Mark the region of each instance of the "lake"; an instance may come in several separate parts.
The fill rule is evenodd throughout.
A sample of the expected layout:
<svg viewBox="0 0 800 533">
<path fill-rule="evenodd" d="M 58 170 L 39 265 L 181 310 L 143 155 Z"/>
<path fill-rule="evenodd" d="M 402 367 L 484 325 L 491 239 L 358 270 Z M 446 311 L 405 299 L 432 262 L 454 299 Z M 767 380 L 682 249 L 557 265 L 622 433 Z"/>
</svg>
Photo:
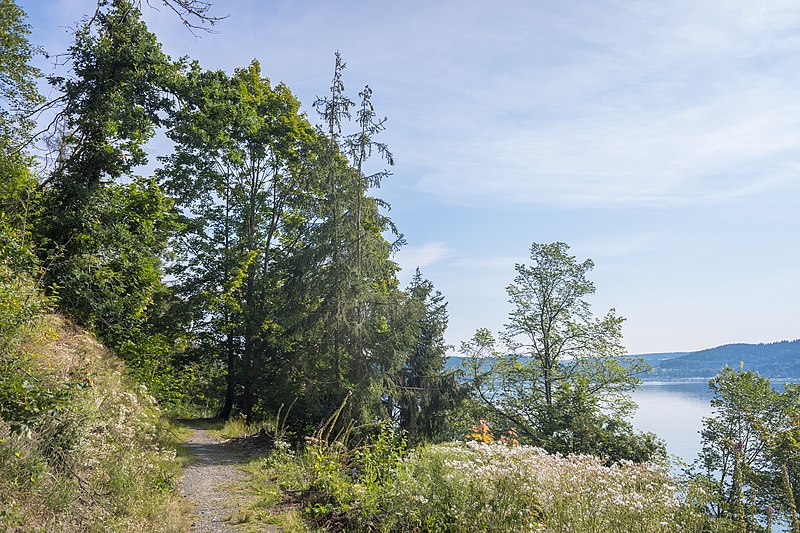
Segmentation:
<svg viewBox="0 0 800 533">
<path fill-rule="evenodd" d="M 666 442 L 668 453 L 679 457 L 687 463 L 693 462 L 701 449 L 700 436 L 699 432 L 702 428 L 702 419 L 713 415 L 710 403 L 711 395 L 708 386 L 708 380 L 694 382 L 645 382 L 631 397 L 640 406 L 631 421 L 636 429 L 655 433 Z"/>
<path fill-rule="evenodd" d="M 666 442 L 668 453 L 679 457 L 687 463 L 693 463 L 701 449 L 700 436 L 699 432 L 702 428 L 702 419 L 713 415 L 710 401 L 712 396 L 708 387 L 708 380 L 685 382 L 644 382 L 631 398 L 640 406 L 631 421 L 636 429 L 655 433 Z M 784 382 L 799 382 L 795 379 L 789 380 L 774 379 L 771 386 L 782 391 Z"/>
</svg>

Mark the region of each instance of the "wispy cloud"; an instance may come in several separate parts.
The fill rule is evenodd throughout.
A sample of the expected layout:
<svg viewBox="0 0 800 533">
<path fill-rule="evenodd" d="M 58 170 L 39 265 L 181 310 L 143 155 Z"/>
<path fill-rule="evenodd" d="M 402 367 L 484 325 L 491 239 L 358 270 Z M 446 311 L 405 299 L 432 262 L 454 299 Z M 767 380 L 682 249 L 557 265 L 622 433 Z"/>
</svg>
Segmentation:
<svg viewBox="0 0 800 533">
<path fill-rule="evenodd" d="M 743 3 L 736 9 L 710 2 L 680 6 L 664 14 L 650 1 L 636 11 L 603 4 L 607 11 L 599 16 L 613 29 L 598 30 L 593 24 L 564 26 L 554 14 L 555 26 L 541 30 L 557 44 L 559 56 L 550 56 L 550 49 L 531 50 L 531 56 L 505 68 L 480 67 L 496 75 L 465 84 L 463 76 L 454 78 L 462 89 L 460 97 L 448 92 L 448 101 L 437 108 L 419 104 L 435 121 L 423 122 L 414 142 L 422 141 L 431 149 L 411 154 L 416 165 L 427 170 L 417 184 L 418 189 L 450 202 L 475 205 L 506 203 L 597 207 L 693 205 L 722 202 L 766 189 L 778 190 L 786 184 L 787 171 L 799 154 L 794 139 L 800 116 L 800 84 L 797 75 L 765 68 L 761 55 L 771 50 L 800 51 L 785 19 L 798 20 L 797 7 L 768 5 L 761 13 Z M 502 38 L 496 43 L 483 42 L 499 57 L 514 53 Z M 568 20 L 586 15 L 577 9 Z"/>
<path fill-rule="evenodd" d="M 424 268 L 438 263 L 451 256 L 453 252 L 443 243 L 427 243 L 427 244 L 412 246 L 407 246 L 401 249 L 397 254 L 395 259 L 401 267 L 404 273 L 412 272 L 417 268 L 424 269 Z"/>
<path fill-rule="evenodd" d="M 476 135 L 464 147 L 443 139 L 435 154 L 449 156 L 450 164 L 436 168 L 417 184 L 422 190 L 456 202 L 475 203 L 497 202 L 581 206 L 644 206 L 706 203 L 723 201 L 767 187 L 780 186 L 785 180 L 787 167 L 795 168 L 800 153 L 794 136 L 800 124 L 800 90 L 740 90 L 717 102 L 706 102 L 667 116 L 644 111 L 635 116 L 617 116 L 613 113 L 601 113 L 566 122 L 527 129 L 508 128 Z M 429 168 L 433 161 L 424 161 Z"/>
</svg>

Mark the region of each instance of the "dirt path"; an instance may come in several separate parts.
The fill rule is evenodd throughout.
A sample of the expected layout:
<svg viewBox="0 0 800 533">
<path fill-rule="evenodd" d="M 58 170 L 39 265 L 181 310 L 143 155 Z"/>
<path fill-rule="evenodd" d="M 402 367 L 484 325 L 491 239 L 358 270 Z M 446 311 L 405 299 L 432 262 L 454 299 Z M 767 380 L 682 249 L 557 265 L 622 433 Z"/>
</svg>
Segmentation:
<svg viewBox="0 0 800 533">
<path fill-rule="evenodd" d="M 194 462 L 185 468 L 182 483 L 182 494 L 196 506 L 191 531 L 193 533 L 227 533 L 236 531 L 231 522 L 232 516 L 236 513 L 241 497 L 231 491 L 233 484 L 241 480 L 244 474 L 237 469 L 237 465 L 245 463 L 253 456 L 232 445 L 227 444 L 212 436 L 201 424 L 191 421 L 183 422 L 195 431 L 184 444 L 194 458 Z"/>
</svg>

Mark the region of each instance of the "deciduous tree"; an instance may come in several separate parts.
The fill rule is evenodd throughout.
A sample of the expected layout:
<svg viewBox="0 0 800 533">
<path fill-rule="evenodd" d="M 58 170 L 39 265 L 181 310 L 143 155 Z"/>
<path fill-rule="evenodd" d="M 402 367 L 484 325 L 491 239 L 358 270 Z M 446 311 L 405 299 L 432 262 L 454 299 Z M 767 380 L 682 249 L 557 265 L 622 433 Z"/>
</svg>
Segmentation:
<svg viewBox="0 0 800 533">
<path fill-rule="evenodd" d="M 298 232 L 303 233 L 311 178 L 310 164 L 315 132 L 299 110 L 299 103 L 284 84 L 272 85 L 269 79 L 263 78 L 257 60 L 246 69 L 238 69 L 230 78 L 223 72 L 203 72 L 197 64 L 186 74 L 180 91 L 181 105 L 172 116 L 168 135 L 176 144 L 174 154 L 165 159 L 166 167 L 160 173 L 164 184 L 182 203 L 190 231 L 183 236 L 183 255 L 175 272 L 197 308 L 195 327 L 211 339 L 217 339 L 213 349 L 226 359 L 227 389 L 221 415 L 228 416 L 233 408 L 237 384 L 243 386 L 238 408 L 250 418 L 264 373 L 275 371 L 283 365 L 279 359 L 289 314 L 284 293 L 285 262 L 300 241 Z"/>
<path fill-rule="evenodd" d="M 624 418 L 633 406 L 627 393 L 639 385 L 636 375 L 649 368 L 642 360 L 626 356 L 621 340 L 622 319 L 612 309 L 602 318 L 594 318 L 586 297 L 596 290 L 586 274 L 595 266 L 590 259 L 579 263 L 564 243 L 534 244 L 530 248 L 531 265 L 516 264 L 517 278 L 506 288 L 513 307 L 502 336 L 508 348 L 508 353 L 498 353 L 494 339 L 488 331 L 479 330 L 473 340 L 462 345 L 462 352 L 473 357 L 469 369 L 474 391 L 487 406 L 530 441 L 554 451 L 600 453 L 615 458 L 647 459 L 662 447 L 652 436 L 637 436 Z"/>
<path fill-rule="evenodd" d="M 800 389 L 797 385 L 787 384 L 783 391 L 776 390 L 767 378 L 741 368 L 736 371 L 726 367 L 709 383 L 712 394 L 713 416 L 704 419 L 701 434 L 702 449 L 694 466 L 694 479 L 703 485 L 711 496 L 706 510 L 720 527 L 745 522 L 751 523 L 759 517 L 766 521 L 767 508 L 776 510 L 792 525 L 792 530 L 797 529 L 797 492 L 800 487 L 800 399 Z M 746 509 L 748 516 L 742 516 Z"/>
<path fill-rule="evenodd" d="M 165 247 L 172 205 L 153 183 L 133 177 L 134 168 L 147 162 L 146 144 L 161 121 L 161 114 L 170 106 L 169 89 L 174 82 L 175 66 L 163 52 L 159 43 L 143 22 L 139 10 L 128 0 L 99 2 L 97 12 L 79 25 L 67 56 L 72 72 L 67 76 L 51 78 L 51 84 L 62 94 L 51 104 L 57 109 L 54 135 L 55 161 L 42 183 L 44 207 L 38 230 L 42 258 L 47 266 L 47 286 L 61 288 L 59 304 L 62 310 L 84 324 L 100 328 L 99 333 L 114 336 L 123 331 L 130 331 L 130 320 L 143 320 L 143 312 L 161 281 L 159 256 Z"/>
</svg>

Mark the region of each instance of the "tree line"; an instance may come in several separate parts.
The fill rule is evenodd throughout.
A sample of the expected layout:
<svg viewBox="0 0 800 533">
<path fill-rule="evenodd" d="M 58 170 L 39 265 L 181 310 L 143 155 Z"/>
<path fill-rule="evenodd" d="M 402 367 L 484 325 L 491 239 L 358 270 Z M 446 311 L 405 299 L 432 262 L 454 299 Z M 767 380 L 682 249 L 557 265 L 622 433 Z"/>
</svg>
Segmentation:
<svg viewBox="0 0 800 533">
<path fill-rule="evenodd" d="M 386 213 L 389 206 L 375 195 L 394 160 L 379 135 L 386 124 L 373 107 L 371 87 L 365 86 L 353 100 L 344 88 L 344 61 L 337 53 L 329 93 L 313 104 L 319 123 L 312 123 L 289 88 L 264 76 L 257 60 L 230 73 L 208 70 L 188 58 L 170 59 L 142 20 L 139 6 L 127 0 L 99 1 L 97 11 L 78 25 L 67 55 L 69 75 L 47 77 L 58 97 L 46 102 L 35 91 L 42 74 L 30 65 L 36 50 L 28 41 L 23 12 L 11 0 L 3 0 L 4 31 L 17 45 L 3 50 L 3 163 L 14 167 L 3 181 L 4 266 L 27 275 L 59 310 L 93 331 L 128 362 L 130 368 L 166 406 L 201 402 L 222 418 L 240 413 L 250 421 L 291 407 L 288 421 L 302 432 L 330 414 L 348 396 L 346 417 L 362 425 L 388 418 L 428 439 L 442 427 L 433 420 L 462 394 L 452 373 L 444 373 L 446 305 L 440 293 L 418 271 L 407 288 L 400 288 L 393 253 L 405 242 Z M 154 176 L 136 176 L 136 170 L 148 162 L 148 142 L 161 130 L 173 142 L 172 152 L 159 158 Z M 24 154 L 35 141 L 46 149 L 47 158 L 37 161 Z M 45 132 L 36 132 L 34 119 L 44 111 L 51 123 Z"/>
</svg>

